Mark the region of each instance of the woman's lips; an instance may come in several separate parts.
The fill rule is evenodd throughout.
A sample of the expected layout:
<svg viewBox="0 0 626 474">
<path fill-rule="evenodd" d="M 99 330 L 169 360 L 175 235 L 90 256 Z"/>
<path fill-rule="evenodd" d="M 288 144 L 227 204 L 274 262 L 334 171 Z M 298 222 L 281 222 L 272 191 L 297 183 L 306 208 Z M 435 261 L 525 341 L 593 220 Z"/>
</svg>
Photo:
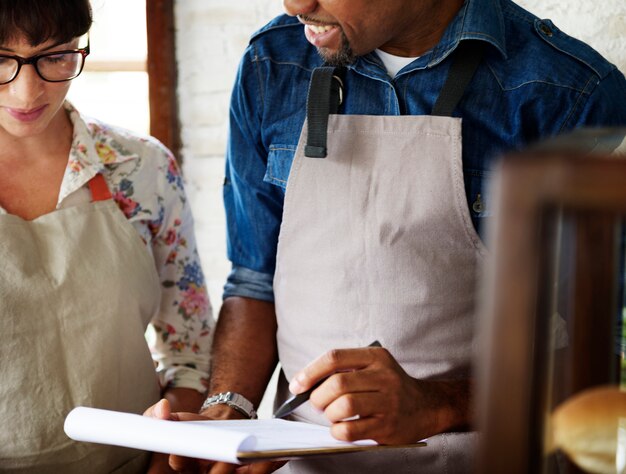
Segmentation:
<svg viewBox="0 0 626 474">
<path fill-rule="evenodd" d="M 337 49 L 341 38 L 340 35 L 340 29 L 336 26 L 320 26 L 307 24 L 305 27 L 305 35 L 308 41 L 316 47 L 319 48 L 326 48 Z"/>
<path fill-rule="evenodd" d="M 42 106 L 31 109 L 23 109 L 11 108 L 7 107 L 6 109 L 9 114 L 14 118 L 22 122 L 31 122 L 36 120 L 42 115 L 44 111 L 48 104 Z"/>
</svg>

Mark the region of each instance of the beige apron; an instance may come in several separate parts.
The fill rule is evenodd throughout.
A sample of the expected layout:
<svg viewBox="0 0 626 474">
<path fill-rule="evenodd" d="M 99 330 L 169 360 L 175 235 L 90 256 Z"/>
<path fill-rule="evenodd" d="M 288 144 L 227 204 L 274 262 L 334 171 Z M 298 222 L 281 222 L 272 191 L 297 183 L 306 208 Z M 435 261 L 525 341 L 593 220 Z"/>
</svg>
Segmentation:
<svg viewBox="0 0 626 474">
<path fill-rule="evenodd" d="M 328 125 L 328 156 L 323 159 L 304 157 L 307 127 L 303 129 L 288 182 L 278 248 L 274 287 L 278 327 L 277 336 L 280 360 L 287 380 L 319 355 L 333 348 L 364 347 L 376 339 L 386 347 L 410 376 L 421 379 L 460 379 L 469 377 L 472 356 L 474 299 L 478 268 L 486 252 L 471 222 L 463 180 L 460 119 L 437 116 L 366 116 L 330 115 Z M 473 466 L 471 457 L 476 437 L 475 433 L 448 433 L 429 438 L 427 447 L 345 455 L 289 462 L 284 468 L 285 472 L 349 473 L 442 473 L 469 472 Z M 307 403 L 296 410 L 294 419 L 323 424 L 329 423 Z M 281 378 L 276 402 L 280 403 L 288 396 L 285 378 Z"/>
<path fill-rule="evenodd" d="M 65 435 L 63 429 L 64 418 L 73 407 L 81 405 L 140 413 L 159 398 L 159 389 L 153 363 L 144 336 L 145 328 L 159 307 L 160 287 L 153 260 L 138 234 L 111 199 L 101 174 L 90 183 L 95 202 L 58 210 L 28 222 L 14 215 L 0 215 L 0 316 L 2 320 L 0 335 L 0 451 L 0 472 L 81 474 L 144 472 L 149 453 L 108 446 L 74 442 Z"/>
</svg>

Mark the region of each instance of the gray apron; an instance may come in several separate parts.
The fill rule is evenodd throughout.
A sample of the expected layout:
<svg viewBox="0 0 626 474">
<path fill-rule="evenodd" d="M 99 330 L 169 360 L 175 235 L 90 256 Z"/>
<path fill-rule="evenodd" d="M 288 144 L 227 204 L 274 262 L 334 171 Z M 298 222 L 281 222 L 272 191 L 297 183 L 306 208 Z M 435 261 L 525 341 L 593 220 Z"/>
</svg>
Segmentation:
<svg viewBox="0 0 626 474">
<path fill-rule="evenodd" d="M 312 99 L 313 83 L 309 95 L 309 113 L 290 172 L 279 239 L 274 287 L 278 325 L 277 342 L 284 376 L 279 381 L 277 404 L 288 396 L 287 380 L 323 352 L 336 348 L 363 347 L 378 339 L 410 376 L 420 379 L 468 379 L 473 353 L 475 291 L 479 267 L 487 253 L 471 222 L 465 192 L 462 164 L 461 120 L 450 115 L 480 61 L 477 57 L 471 73 L 454 84 L 454 66 L 437 102 L 448 103 L 442 116 L 375 116 L 327 115 L 327 136 L 319 143 L 311 143 L 311 107 L 320 100 Z M 428 438 L 428 447 L 388 450 L 292 461 L 280 472 L 316 473 L 450 473 L 471 471 L 476 433 L 448 433 Z M 293 414 L 296 420 L 328 425 L 328 421 L 306 402 Z M 325 158 L 307 157 L 321 151 Z"/>
<path fill-rule="evenodd" d="M 160 286 L 153 260 L 140 236 L 111 199 L 101 174 L 90 181 L 94 202 L 54 211 L 29 222 L 13 215 L 0 215 L 0 315 L 3 321 L 0 336 L 0 418 L 3 428 L 0 432 L 0 473 L 94 474 L 114 472 L 123 473 L 144 473 L 150 453 L 109 446 L 74 442 L 65 435 L 63 429 L 64 418 L 73 407 L 80 405 L 139 413 L 159 399 L 159 387 L 152 360 L 144 336 L 146 326 L 159 308 Z"/>
</svg>

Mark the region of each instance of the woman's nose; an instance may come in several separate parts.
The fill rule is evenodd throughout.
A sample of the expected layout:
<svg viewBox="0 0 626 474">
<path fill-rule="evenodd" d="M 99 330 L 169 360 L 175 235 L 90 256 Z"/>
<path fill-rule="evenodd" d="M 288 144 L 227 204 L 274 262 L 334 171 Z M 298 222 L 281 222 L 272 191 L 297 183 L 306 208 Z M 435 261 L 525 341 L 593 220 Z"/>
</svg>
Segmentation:
<svg viewBox="0 0 626 474">
<path fill-rule="evenodd" d="M 305 15 L 311 13 L 317 8 L 318 4 L 317 0 L 283 0 L 283 4 L 285 12 L 289 15 L 293 16 L 301 14 Z"/>
<path fill-rule="evenodd" d="M 44 81 L 37 73 L 34 66 L 27 63 L 26 65 L 22 66 L 16 78 L 8 84 L 11 94 L 25 104 L 31 104 L 43 93 L 44 87 Z"/>
</svg>

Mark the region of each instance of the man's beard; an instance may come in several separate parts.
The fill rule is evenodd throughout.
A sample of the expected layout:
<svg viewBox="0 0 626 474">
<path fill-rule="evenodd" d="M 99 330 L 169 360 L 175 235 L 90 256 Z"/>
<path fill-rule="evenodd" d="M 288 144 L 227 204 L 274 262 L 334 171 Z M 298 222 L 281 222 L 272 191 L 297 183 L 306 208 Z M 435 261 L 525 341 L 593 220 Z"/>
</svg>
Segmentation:
<svg viewBox="0 0 626 474">
<path fill-rule="evenodd" d="M 351 48 L 348 40 L 343 31 L 341 31 L 341 45 L 339 50 L 335 52 L 330 51 L 328 48 L 317 48 L 318 53 L 321 57 L 328 65 L 336 67 L 343 67 L 352 64 L 357 59 Z"/>
</svg>

